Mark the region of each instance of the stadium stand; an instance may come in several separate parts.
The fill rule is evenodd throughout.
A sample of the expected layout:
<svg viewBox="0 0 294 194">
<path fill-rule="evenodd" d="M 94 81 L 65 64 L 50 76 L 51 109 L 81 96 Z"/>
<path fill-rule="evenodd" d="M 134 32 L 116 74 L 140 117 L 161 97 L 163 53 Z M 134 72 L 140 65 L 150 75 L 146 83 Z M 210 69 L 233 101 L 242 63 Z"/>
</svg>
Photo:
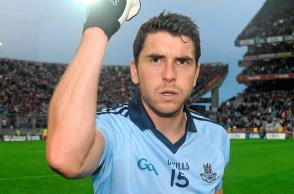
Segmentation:
<svg viewBox="0 0 294 194">
<path fill-rule="evenodd" d="M 293 106 L 294 98 L 294 90 L 266 90 L 262 91 L 258 88 L 249 87 L 251 88 L 247 88 L 245 92 L 236 97 L 232 100 L 225 103 L 220 106 L 217 115 L 218 120 L 226 129 L 237 130 L 247 130 L 252 131 L 254 127 L 260 130 L 271 131 L 276 130 L 280 131 L 285 130 L 292 130 L 294 126 L 294 118 L 293 120 L 294 112 Z"/>
<path fill-rule="evenodd" d="M 247 86 L 246 90 L 229 100 L 225 102 L 214 112 L 208 113 L 213 116 L 230 132 L 237 132 L 244 131 L 250 133 L 258 133 L 264 136 L 268 132 L 282 132 L 293 135 L 294 123 L 294 5 L 292 0 L 267 0 L 257 14 L 237 38 L 235 42 L 235 46 L 247 46 L 248 50 L 245 54 L 242 60 L 239 61 L 239 65 L 245 69 L 236 77 L 238 82 Z"/>
<path fill-rule="evenodd" d="M 218 93 L 218 89 L 225 79 L 228 73 L 228 66 L 227 64 L 217 63 L 211 63 L 207 64 L 201 64 L 201 68 L 200 75 L 198 79 L 196 89 L 192 92 L 190 100 L 192 102 L 202 102 L 201 97 L 205 94 L 210 91 L 212 91 L 212 96 L 214 96 L 214 93 Z M 214 97 L 216 98 L 214 99 L 209 99 L 209 103 L 211 100 L 211 106 L 216 107 L 218 106 L 218 95 Z M 215 101 L 217 102 L 212 102 Z"/>
<path fill-rule="evenodd" d="M 0 97 L 1 101 L 0 106 L 0 129 L 17 129 L 46 128 L 47 122 L 47 111 L 49 102 L 55 87 L 66 68 L 66 64 L 60 64 L 37 62 L 4 58 L 0 58 L 0 88 L 1 86 Z M 107 65 L 103 67 L 98 92 L 104 95 L 99 95 L 98 105 L 97 109 L 101 109 L 106 107 L 110 107 L 123 102 L 131 98 L 136 93 L 136 86 L 132 84 L 128 66 L 118 65 Z M 211 64 L 204 64 L 201 66 L 200 77 L 193 93 L 194 96 L 199 93 L 207 92 L 214 87 L 219 80 L 219 74 L 224 72 L 227 73 L 228 66 L 220 63 L 213 63 Z"/>
<path fill-rule="evenodd" d="M 242 71 L 241 75 L 251 75 L 270 74 L 291 73 L 294 73 L 294 66 L 292 65 L 294 61 L 294 58 L 287 58 L 289 59 L 276 60 L 272 60 L 266 63 L 261 61 L 259 65 L 255 64 L 250 66 Z"/>
<path fill-rule="evenodd" d="M 247 26 L 241 33 L 237 38 L 237 40 L 241 40 L 259 37 L 267 37 L 281 35 L 288 35 L 293 33 L 294 29 L 294 7 L 293 0 L 267 0 L 260 11 L 256 15 Z"/>
</svg>

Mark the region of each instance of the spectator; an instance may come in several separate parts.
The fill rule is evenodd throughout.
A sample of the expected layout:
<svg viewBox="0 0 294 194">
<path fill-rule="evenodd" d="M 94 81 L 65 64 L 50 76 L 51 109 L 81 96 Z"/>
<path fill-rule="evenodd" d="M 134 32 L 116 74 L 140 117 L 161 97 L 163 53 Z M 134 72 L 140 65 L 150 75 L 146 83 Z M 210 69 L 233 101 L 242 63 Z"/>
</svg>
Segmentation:
<svg viewBox="0 0 294 194">
<path fill-rule="evenodd" d="M 218 110 L 217 114 L 218 122 L 222 123 L 223 121 L 224 126 L 232 125 L 238 128 L 247 128 L 250 130 L 255 127 L 260 129 L 260 131 L 283 130 L 284 128 L 288 130 L 293 130 L 294 94 L 294 89 L 290 90 L 279 90 L 259 91 L 255 88 L 250 87 L 243 93 L 239 94 L 239 96 L 230 102 L 226 102 L 221 105 Z"/>
</svg>

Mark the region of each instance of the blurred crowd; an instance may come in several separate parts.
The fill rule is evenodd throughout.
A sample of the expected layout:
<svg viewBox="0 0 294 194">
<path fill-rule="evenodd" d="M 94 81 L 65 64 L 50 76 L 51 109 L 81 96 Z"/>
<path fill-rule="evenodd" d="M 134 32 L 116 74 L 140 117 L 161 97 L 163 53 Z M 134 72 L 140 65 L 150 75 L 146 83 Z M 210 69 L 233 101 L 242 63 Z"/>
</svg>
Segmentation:
<svg viewBox="0 0 294 194">
<path fill-rule="evenodd" d="M 280 60 L 273 60 L 269 62 L 263 62 L 260 64 L 253 64 L 249 67 L 243 70 L 242 73 L 242 74 L 247 75 L 251 75 L 270 74 L 277 74 L 290 73 L 294 73 L 294 62 L 293 58 L 288 58 L 290 59 Z"/>
<path fill-rule="evenodd" d="M 63 64 L 51 64 L 9 59 L 0 59 L 0 103 L 0 128 L 20 128 L 25 126 L 33 128 L 38 127 L 46 127 L 46 119 L 49 101 L 58 82 L 67 67 Z M 258 92 L 254 89 L 250 88 L 244 93 L 220 106 L 216 112 L 218 121 L 229 130 L 244 128 L 257 128 L 259 131 L 265 129 L 270 130 L 293 129 L 294 124 L 293 117 L 294 90 L 280 91 L 268 91 Z M 116 105 L 129 99 L 136 94 L 136 86 L 132 84 L 128 66 L 103 66 L 98 92 L 104 95 L 99 95 L 98 103 L 99 109 Z M 195 92 L 199 89 L 225 66 L 224 65 L 214 64 L 204 64 L 201 68 L 200 75 Z M 43 120 L 38 119 L 38 116 L 43 116 Z M 43 126 L 39 124 L 43 121 Z"/>
<path fill-rule="evenodd" d="M 66 65 L 54 64 L 50 64 L 50 69 L 47 63 L 42 63 L 18 60 L 6 59 L 0 59 L 0 97 L 1 101 L 0 108 L 0 114 L 16 114 L 43 113 L 47 114 L 48 103 L 55 86 L 58 81 L 58 79 L 64 71 Z"/>
<path fill-rule="evenodd" d="M 273 54 L 279 53 L 283 53 L 294 52 L 294 46 L 293 41 L 289 41 L 289 42 L 266 44 L 262 45 L 264 46 L 258 45 L 253 45 L 248 46 L 248 51 L 245 56 L 255 55 L 264 54 L 268 54 L 275 53 Z"/>
<path fill-rule="evenodd" d="M 262 8 L 257 14 L 254 18 L 237 38 L 239 40 L 254 38 L 259 37 L 267 37 L 280 35 L 282 36 L 286 35 L 290 35 L 294 33 L 294 5 L 293 0 L 267 0 Z"/>
<path fill-rule="evenodd" d="M 217 112 L 217 116 L 218 122 L 222 124 L 228 131 L 240 130 L 244 129 L 245 130 L 251 129 L 253 132 L 270 131 L 279 131 L 288 130 L 293 131 L 294 127 L 294 89 L 290 90 L 282 90 L 260 91 L 260 89 L 249 87 L 245 92 L 225 103 L 220 106 Z"/>
<path fill-rule="evenodd" d="M 16 125 L 20 126 L 28 122 L 35 126 L 42 121 L 46 120 L 46 116 L 48 107 L 48 103 L 55 86 L 58 81 L 58 79 L 64 71 L 66 65 L 58 64 L 50 64 L 50 69 L 48 68 L 49 64 L 43 63 L 9 59 L 3 58 L 5 59 L 0 59 L 0 122 L 0 128 L 5 128 Z M 24 117 L 21 115 L 27 115 Z"/>
<path fill-rule="evenodd" d="M 0 59 L 0 100 L 0 129 L 10 127 L 14 128 L 23 126 L 29 122 L 31 127 L 39 126 L 41 121 L 46 126 L 46 119 L 49 101 L 58 82 L 66 68 L 66 64 L 52 64 L 10 59 L 2 58 L 4 59 Z M 119 104 L 126 101 L 136 94 L 136 86 L 132 84 L 128 66 L 112 66 L 108 65 L 103 67 L 98 90 L 99 95 L 98 102 L 98 109 L 109 107 Z M 201 66 L 200 76 L 195 90 L 203 85 L 207 81 L 213 77 L 225 65 L 213 64 L 206 64 Z"/>
<path fill-rule="evenodd" d="M 104 65 L 100 78 L 98 92 L 100 94 L 98 100 L 98 109 L 109 107 L 122 103 L 128 100 L 134 96 L 136 92 L 136 86 L 131 82 L 131 78 L 129 70 L 129 66 L 109 66 L 105 67 Z"/>
</svg>

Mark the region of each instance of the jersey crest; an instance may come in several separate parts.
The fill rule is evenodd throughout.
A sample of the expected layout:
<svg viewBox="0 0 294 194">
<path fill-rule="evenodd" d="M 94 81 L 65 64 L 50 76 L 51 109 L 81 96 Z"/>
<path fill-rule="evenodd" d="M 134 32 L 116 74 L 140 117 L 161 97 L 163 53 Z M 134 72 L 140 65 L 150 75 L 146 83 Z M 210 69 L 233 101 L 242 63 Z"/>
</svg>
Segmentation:
<svg viewBox="0 0 294 194">
<path fill-rule="evenodd" d="M 212 167 L 210 163 L 205 163 L 207 164 L 203 164 L 204 172 L 199 175 L 202 177 L 202 180 L 208 183 L 213 183 L 216 179 L 217 174 L 214 172 L 212 172 Z"/>
</svg>

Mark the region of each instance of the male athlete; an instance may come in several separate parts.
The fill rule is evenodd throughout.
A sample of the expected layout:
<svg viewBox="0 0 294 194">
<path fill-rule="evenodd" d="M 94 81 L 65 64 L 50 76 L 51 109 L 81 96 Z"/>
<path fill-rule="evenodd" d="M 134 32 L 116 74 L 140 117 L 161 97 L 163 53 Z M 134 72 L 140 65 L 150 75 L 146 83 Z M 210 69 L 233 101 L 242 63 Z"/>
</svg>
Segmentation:
<svg viewBox="0 0 294 194">
<path fill-rule="evenodd" d="M 134 51 L 134 58 L 130 64 L 131 75 L 133 83 L 138 85 L 139 89 L 138 95 L 128 102 L 122 105 L 96 113 L 97 91 L 104 53 L 109 39 L 119 28 L 121 23 L 137 14 L 140 6 L 138 0 L 122 0 L 116 1 L 100 0 L 104 5 L 97 3 L 90 10 L 78 51 L 62 78 L 51 100 L 49 112 L 47 152 L 47 157 L 50 167 L 67 178 L 75 178 L 91 176 L 95 194 L 223 194 L 222 183 L 225 167 L 229 160 L 229 139 L 224 129 L 220 126 L 201 116 L 187 108 L 184 103 L 189 97 L 198 77 L 200 66 L 198 62 L 200 55 L 200 42 L 197 26 L 186 16 L 170 13 L 162 13 L 157 17 L 153 17 L 141 26 L 135 39 L 133 47 Z"/>
</svg>

